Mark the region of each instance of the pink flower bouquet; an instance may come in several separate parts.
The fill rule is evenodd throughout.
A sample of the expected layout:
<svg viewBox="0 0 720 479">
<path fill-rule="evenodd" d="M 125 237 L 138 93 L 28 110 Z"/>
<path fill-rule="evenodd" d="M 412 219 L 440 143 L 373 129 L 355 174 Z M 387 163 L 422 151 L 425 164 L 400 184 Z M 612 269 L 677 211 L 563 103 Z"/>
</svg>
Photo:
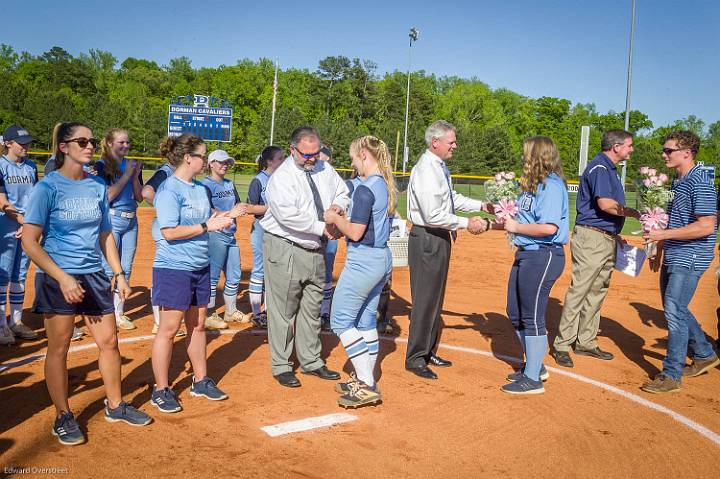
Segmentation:
<svg viewBox="0 0 720 479">
<path fill-rule="evenodd" d="M 493 204 L 496 218 L 499 222 L 503 222 L 507 218 L 514 218 L 518 212 L 517 199 L 520 189 L 515 173 L 503 171 L 494 175 L 494 178 L 485 182 L 485 187 L 486 199 Z M 512 249 L 514 243 L 514 234 L 508 233 L 508 241 Z"/>
<path fill-rule="evenodd" d="M 668 225 L 667 205 L 673 196 L 673 192 L 665 187 L 669 180 L 668 176 L 663 173 L 658 174 L 657 170 L 643 165 L 640 169 L 639 191 L 642 205 L 642 213 L 640 219 L 643 232 L 647 232 L 654 229 L 665 229 Z M 656 255 L 657 246 L 655 242 L 648 242 L 645 248 L 648 257 L 652 258 Z"/>
</svg>

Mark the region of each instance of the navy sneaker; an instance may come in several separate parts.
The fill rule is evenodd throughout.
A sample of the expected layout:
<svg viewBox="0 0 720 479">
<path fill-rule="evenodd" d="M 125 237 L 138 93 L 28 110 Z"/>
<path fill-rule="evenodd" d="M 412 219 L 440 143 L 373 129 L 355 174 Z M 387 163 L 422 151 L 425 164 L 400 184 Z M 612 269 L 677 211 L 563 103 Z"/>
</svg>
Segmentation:
<svg viewBox="0 0 720 479">
<path fill-rule="evenodd" d="M 523 395 L 526 394 L 541 394 L 545 392 L 542 381 L 535 381 L 522 374 L 521 378 L 515 382 L 511 382 L 501 387 L 501 391 L 511 394 Z"/>
<path fill-rule="evenodd" d="M 123 401 L 115 408 L 109 408 L 107 398 L 105 401 L 105 419 L 109 422 L 124 422 L 130 425 L 137 426 L 144 426 L 150 423 L 152 420 L 150 416 L 127 403 Z"/>
<path fill-rule="evenodd" d="M 518 380 L 522 377 L 524 369 L 524 364 L 519 370 L 515 372 L 508 375 L 506 379 L 513 382 Z M 546 382 L 550 376 L 544 365 L 542 365 L 539 375 L 539 378 L 542 382 Z"/>
<path fill-rule="evenodd" d="M 213 380 L 207 376 L 197 382 L 193 381 L 190 392 L 191 396 L 201 396 L 214 401 L 226 400 L 228 397 L 225 393 L 218 388 Z"/>
<path fill-rule="evenodd" d="M 81 444 L 85 442 L 85 438 L 77 421 L 76 421 L 72 412 L 66 412 L 56 419 L 52 430 L 52 434 L 57 437 L 59 442 L 64 445 L 72 446 Z"/>
<path fill-rule="evenodd" d="M 176 398 L 174 391 L 168 387 L 158 391 L 154 385 L 151 398 L 151 404 L 157 407 L 162 413 L 173 413 L 181 411 L 182 407 Z"/>
</svg>

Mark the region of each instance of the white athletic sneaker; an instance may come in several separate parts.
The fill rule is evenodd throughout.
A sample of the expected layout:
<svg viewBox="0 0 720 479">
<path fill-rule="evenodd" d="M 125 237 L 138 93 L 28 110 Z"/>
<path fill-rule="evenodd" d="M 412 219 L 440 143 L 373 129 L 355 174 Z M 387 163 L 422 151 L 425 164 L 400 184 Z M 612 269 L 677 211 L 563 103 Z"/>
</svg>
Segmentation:
<svg viewBox="0 0 720 479">
<path fill-rule="evenodd" d="M 15 338 L 13 333 L 8 326 L 0 327 L 0 345 L 13 345 L 15 342 Z"/>
<path fill-rule="evenodd" d="M 10 329 L 16 338 L 17 337 L 22 339 L 29 340 L 37 339 L 38 336 L 36 332 L 21 322 L 18 322 L 11 326 L 10 325 Z"/>
<path fill-rule="evenodd" d="M 132 330 L 137 328 L 130 320 L 127 316 L 123 315 L 118 319 L 116 317 L 116 324 L 119 329 L 128 330 Z"/>
<path fill-rule="evenodd" d="M 187 335 L 187 332 L 185 327 L 182 323 L 175 335 L 177 337 L 183 337 Z M 158 332 L 159 326 L 156 324 L 154 324 L 152 330 L 151 334 L 156 335 Z"/>
<path fill-rule="evenodd" d="M 71 341 L 76 341 L 82 339 L 83 335 L 85 334 L 81 328 L 75 327 L 73 329 L 73 333 L 71 337 Z"/>
<path fill-rule="evenodd" d="M 251 314 L 249 315 L 244 314 L 238 310 L 234 310 L 232 314 L 225 313 L 223 318 L 225 322 L 236 322 L 246 324 L 250 322 L 250 318 Z"/>
<path fill-rule="evenodd" d="M 205 329 L 209 330 L 213 330 L 228 329 L 228 325 L 225 321 L 221 319 L 217 313 L 213 313 L 213 315 L 206 317 L 205 322 Z"/>
</svg>

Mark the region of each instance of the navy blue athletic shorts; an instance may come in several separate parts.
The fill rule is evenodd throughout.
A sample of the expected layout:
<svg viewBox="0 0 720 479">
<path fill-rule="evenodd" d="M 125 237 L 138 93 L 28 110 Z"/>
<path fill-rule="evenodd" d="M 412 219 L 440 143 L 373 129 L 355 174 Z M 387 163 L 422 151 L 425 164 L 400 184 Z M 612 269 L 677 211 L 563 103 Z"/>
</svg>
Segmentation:
<svg viewBox="0 0 720 479">
<path fill-rule="evenodd" d="M 210 300 L 210 268 L 208 266 L 200 270 L 190 271 L 161 268 L 153 268 L 152 279 L 152 304 L 163 308 L 187 311 L 191 306 L 206 307 Z"/>
<path fill-rule="evenodd" d="M 114 304 L 109 279 L 103 271 L 84 274 L 75 274 L 71 275 L 80 283 L 85 292 L 82 301 L 78 303 L 67 303 L 58 282 L 50 276 L 42 272 L 38 271 L 35 277 L 35 290 L 36 294 L 32 309 L 33 313 L 71 315 L 100 316 L 114 312 Z"/>
</svg>

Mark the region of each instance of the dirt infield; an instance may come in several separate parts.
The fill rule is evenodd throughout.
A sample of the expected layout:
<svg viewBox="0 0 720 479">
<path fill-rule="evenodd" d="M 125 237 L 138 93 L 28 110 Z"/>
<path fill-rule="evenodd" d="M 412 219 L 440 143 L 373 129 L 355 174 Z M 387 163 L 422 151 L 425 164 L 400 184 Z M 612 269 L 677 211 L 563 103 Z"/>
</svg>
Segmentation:
<svg viewBox="0 0 720 479">
<path fill-rule="evenodd" d="M 303 387 L 291 390 L 277 385 L 270 373 L 266 333 L 246 328 L 209 336 L 209 373 L 230 396 L 228 401 L 212 402 L 189 396 L 190 379 L 182 341 L 176 347 L 170 375 L 185 411 L 172 415 L 160 414 L 149 402 L 151 326 L 149 290 L 154 247 L 150 238 L 151 209 L 141 209 L 139 246 L 133 270 L 133 296 L 127 303 L 128 313 L 139 329 L 120 332 L 125 399 L 151 414 L 156 420 L 144 429 L 106 422 L 102 415 L 104 394 L 91 338 L 76 342 L 69 357 L 70 403 L 89 439 L 86 445 L 64 448 L 50 434 L 54 413 L 44 382 L 42 354 L 46 345 L 45 337 L 0 350 L 0 363 L 13 366 L 0 373 L 0 470 L 7 474 L 25 469 L 79 477 L 154 477 L 163 474 L 175 477 L 530 477 L 717 477 L 720 464 L 720 369 L 684 382 L 681 393 L 654 397 L 639 390 L 639 385 L 660 370 L 667 335 L 658 288 L 658 275 L 646 269 L 636 280 L 616 272 L 602 312 L 600 345 L 617 356 L 608 362 L 577 356 L 573 370 L 551 368 L 545 395 L 514 398 L 498 390 L 520 349 L 505 312 L 505 289 L 512 256 L 502 232 L 491 232 L 476 238 L 462 232 L 454 248 L 443 316 L 445 322 L 442 355 L 456 363 L 451 369 L 436 368 L 440 380 L 429 383 L 403 370 L 410 298 L 408 269 L 395 269 L 390 309 L 401 328 L 400 337 L 381 340 L 382 406 L 346 411 L 337 407 L 333 383 L 299 374 Z M 306 418 L 346 412 L 358 418 L 352 422 L 270 438 L 260 427 Z M 703 276 L 691 307 L 709 334 L 716 335 L 715 309 L 719 304 L 713 271 L 718 262 Z M 565 272 L 553 289 L 548 312 L 548 326 L 552 339 L 570 277 L 569 252 Z M 330 368 L 349 371 L 344 351 L 333 334 L 323 334 L 323 353 Z M 242 256 L 244 290 L 250 265 L 249 219 L 243 218 L 238 233 Z M 41 330 L 41 318 L 28 312 L 26 324 Z M 25 304 L 27 312 L 33 300 L 31 272 Z M 341 271 L 345 252 L 341 246 L 336 263 L 336 275 Z M 239 309 L 248 311 L 247 293 L 243 291 Z"/>
</svg>

